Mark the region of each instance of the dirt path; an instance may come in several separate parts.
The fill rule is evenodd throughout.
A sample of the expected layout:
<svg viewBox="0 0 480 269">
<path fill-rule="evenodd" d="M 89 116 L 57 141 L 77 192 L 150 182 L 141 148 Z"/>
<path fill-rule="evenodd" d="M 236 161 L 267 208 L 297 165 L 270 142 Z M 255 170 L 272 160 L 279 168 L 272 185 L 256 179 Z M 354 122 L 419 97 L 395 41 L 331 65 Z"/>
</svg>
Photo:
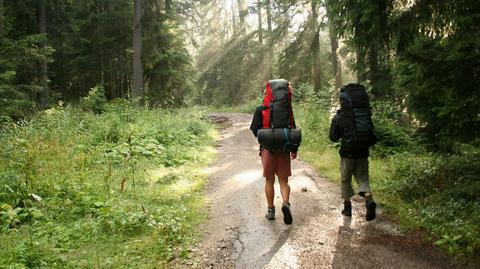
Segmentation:
<svg viewBox="0 0 480 269">
<path fill-rule="evenodd" d="M 204 238 L 195 254 L 196 266 L 200 268 L 384 268 L 452 268 L 447 259 L 431 247 L 421 243 L 414 234 L 405 235 L 391 223 L 384 218 L 380 208 L 377 220 L 366 223 L 363 199 L 355 197 L 353 201 L 354 210 L 351 218 L 343 217 L 340 213 L 342 203 L 339 192 L 339 187 L 316 174 L 305 162 L 295 160 L 292 164 L 293 175 L 290 179 L 293 225 L 287 227 L 283 222 L 278 182 L 275 185 L 276 193 L 275 203 L 277 210 L 276 221 L 269 221 L 264 217 L 266 205 L 260 159 L 258 155 L 258 145 L 249 129 L 251 115 L 228 113 L 215 113 L 215 117 L 227 117 L 229 121 L 222 133 L 218 146 L 219 158 L 207 171 L 210 175 L 210 180 L 206 187 L 210 219 L 204 226 Z M 308 191 L 302 193 L 302 187 L 306 187 Z"/>
</svg>

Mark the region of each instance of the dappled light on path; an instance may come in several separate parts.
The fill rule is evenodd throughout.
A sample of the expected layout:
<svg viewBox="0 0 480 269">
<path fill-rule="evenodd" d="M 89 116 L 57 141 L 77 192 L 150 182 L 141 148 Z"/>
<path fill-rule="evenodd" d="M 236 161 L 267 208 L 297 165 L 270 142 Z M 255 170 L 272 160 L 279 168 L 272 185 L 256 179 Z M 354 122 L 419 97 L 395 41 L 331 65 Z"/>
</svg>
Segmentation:
<svg viewBox="0 0 480 269">
<path fill-rule="evenodd" d="M 247 170 L 243 172 L 235 174 L 232 179 L 242 185 L 250 184 L 262 178 L 262 171 L 257 169 L 258 170 Z"/>
</svg>

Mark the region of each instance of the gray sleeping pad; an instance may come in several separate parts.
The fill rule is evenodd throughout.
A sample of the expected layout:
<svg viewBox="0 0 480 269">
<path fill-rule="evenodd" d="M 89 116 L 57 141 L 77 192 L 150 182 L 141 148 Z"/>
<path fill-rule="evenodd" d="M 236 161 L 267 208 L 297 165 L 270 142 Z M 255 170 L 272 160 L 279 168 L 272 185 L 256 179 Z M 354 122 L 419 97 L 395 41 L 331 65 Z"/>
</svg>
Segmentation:
<svg viewBox="0 0 480 269">
<path fill-rule="evenodd" d="M 272 129 L 259 129 L 257 135 L 259 143 L 268 150 L 272 152 L 296 152 L 301 142 L 302 137 L 300 129 L 276 128 Z"/>
</svg>

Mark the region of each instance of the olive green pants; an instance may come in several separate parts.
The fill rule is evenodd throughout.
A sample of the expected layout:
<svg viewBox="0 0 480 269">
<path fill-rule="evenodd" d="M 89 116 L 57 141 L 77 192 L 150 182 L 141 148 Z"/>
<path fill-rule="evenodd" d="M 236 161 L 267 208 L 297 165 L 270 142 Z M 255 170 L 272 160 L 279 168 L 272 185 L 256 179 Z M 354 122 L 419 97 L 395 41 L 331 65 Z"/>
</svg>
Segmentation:
<svg viewBox="0 0 480 269">
<path fill-rule="evenodd" d="M 359 187 L 359 192 L 371 192 L 369 181 L 368 158 L 357 159 L 353 159 L 341 157 L 340 167 L 341 177 L 341 192 L 342 198 L 348 200 L 354 195 L 354 191 L 352 187 L 352 175 L 353 175 Z"/>
</svg>

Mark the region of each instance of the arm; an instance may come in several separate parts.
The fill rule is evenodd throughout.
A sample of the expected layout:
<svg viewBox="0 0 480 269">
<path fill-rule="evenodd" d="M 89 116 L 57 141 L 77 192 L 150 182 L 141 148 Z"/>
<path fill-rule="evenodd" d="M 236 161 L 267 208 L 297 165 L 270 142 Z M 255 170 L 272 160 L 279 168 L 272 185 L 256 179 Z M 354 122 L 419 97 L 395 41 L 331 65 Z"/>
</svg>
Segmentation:
<svg viewBox="0 0 480 269">
<path fill-rule="evenodd" d="M 292 129 L 296 129 L 296 127 L 293 111 L 291 101 L 291 97 L 289 94 L 290 102 L 290 125 Z M 292 151 L 291 154 L 291 158 L 292 160 L 296 158 L 297 156 L 297 151 Z"/>
<path fill-rule="evenodd" d="M 259 129 L 262 129 L 263 121 L 262 117 L 262 113 L 263 109 L 262 106 L 258 106 L 255 110 L 250 128 L 256 138 L 257 134 L 257 133 Z"/>
<path fill-rule="evenodd" d="M 290 109 L 291 117 L 291 123 L 292 129 L 296 129 L 296 125 L 293 112 L 293 109 Z"/>
<path fill-rule="evenodd" d="M 292 129 L 296 129 L 296 125 L 293 112 L 292 103 L 292 92 L 290 82 L 288 85 L 288 96 L 290 104 L 290 125 Z"/>
<path fill-rule="evenodd" d="M 337 142 L 342 136 L 341 119 L 339 116 L 338 111 L 337 114 L 333 117 L 330 128 L 329 137 L 332 142 Z"/>
<path fill-rule="evenodd" d="M 290 124 L 293 129 L 296 129 L 296 125 L 293 112 L 292 105 L 292 95 L 291 86 L 289 82 L 288 86 L 289 88 L 288 92 L 288 96 L 290 103 Z M 292 160 L 297 158 L 297 152 L 295 151 L 296 152 L 291 152 L 290 155 Z"/>
</svg>

